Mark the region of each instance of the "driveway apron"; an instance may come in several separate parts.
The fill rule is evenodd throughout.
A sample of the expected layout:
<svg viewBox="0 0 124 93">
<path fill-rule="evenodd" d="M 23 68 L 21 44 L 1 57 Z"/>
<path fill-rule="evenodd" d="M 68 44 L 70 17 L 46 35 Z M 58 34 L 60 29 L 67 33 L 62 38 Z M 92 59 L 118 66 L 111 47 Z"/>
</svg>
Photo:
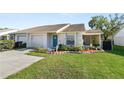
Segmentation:
<svg viewBox="0 0 124 93">
<path fill-rule="evenodd" d="M 43 59 L 43 57 L 37 57 L 24 54 L 30 51 L 30 49 L 21 49 L 19 50 L 14 50 L 2 52 L 0 52 L 0 78 L 5 78 L 10 75 L 15 73 L 23 69 L 36 62 L 39 60 Z"/>
</svg>

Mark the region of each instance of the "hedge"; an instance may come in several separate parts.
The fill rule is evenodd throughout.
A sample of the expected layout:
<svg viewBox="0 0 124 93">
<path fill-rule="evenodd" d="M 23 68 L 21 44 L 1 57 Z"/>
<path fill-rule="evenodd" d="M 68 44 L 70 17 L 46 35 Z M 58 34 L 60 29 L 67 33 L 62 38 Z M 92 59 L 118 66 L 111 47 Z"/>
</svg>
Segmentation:
<svg viewBox="0 0 124 93">
<path fill-rule="evenodd" d="M 65 46 L 67 45 L 60 44 L 58 50 L 59 51 L 78 51 L 82 50 L 82 47 L 74 46 Z"/>
<path fill-rule="evenodd" d="M 16 43 L 12 40 L 0 40 L 0 50 L 7 49 L 13 49 L 15 44 Z"/>
<path fill-rule="evenodd" d="M 49 50 L 48 49 L 42 48 L 35 48 L 34 50 L 36 51 L 34 52 L 45 53 Z"/>
</svg>

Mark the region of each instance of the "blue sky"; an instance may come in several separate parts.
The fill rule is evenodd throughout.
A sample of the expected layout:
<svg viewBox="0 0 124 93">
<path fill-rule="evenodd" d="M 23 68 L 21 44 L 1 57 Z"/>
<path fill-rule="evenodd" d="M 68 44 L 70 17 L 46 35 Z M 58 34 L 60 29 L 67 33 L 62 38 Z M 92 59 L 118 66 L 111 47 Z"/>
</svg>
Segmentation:
<svg viewBox="0 0 124 93">
<path fill-rule="evenodd" d="M 107 16 L 110 14 L 104 13 L 105 14 L 99 13 L 100 14 L 96 13 L 4 13 L 6 14 L 2 13 L 0 15 L 0 27 L 4 27 L 13 28 L 21 29 L 28 28 L 41 25 L 55 24 L 68 23 L 76 24 L 77 23 L 84 23 L 86 27 L 86 29 L 90 29 L 88 27 L 88 23 L 92 16 L 100 15 Z"/>
</svg>

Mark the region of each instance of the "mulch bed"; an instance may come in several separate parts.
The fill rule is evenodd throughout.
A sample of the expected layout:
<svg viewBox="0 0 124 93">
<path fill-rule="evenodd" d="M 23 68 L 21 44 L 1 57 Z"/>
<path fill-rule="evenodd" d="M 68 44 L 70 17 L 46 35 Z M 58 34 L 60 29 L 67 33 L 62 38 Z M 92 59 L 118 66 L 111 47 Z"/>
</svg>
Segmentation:
<svg viewBox="0 0 124 93">
<path fill-rule="evenodd" d="M 64 54 L 71 53 L 75 53 L 78 54 L 76 53 L 80 54 L 78 53 L 82 54 L 80 53 L 85 54 L 91 54 L 100 52 L 104 52 L 104 50 L 83 50 L 79 51 L 50 51 L 49 54 L 56 54 L 54 55 L 60 54 Z"/>
<path fill-rule="evenodd" d="M 70 53 L 68 51 L 50 51 L 49 54 L 63 54 Z"/>
<path fill-rule="evenodd" d="M 87 53 L 88 54 L 93 53 L 97 53 L 99 51 L 97 50 L 82 50 L 79 52 L 83 53 Z"/>
</svg>

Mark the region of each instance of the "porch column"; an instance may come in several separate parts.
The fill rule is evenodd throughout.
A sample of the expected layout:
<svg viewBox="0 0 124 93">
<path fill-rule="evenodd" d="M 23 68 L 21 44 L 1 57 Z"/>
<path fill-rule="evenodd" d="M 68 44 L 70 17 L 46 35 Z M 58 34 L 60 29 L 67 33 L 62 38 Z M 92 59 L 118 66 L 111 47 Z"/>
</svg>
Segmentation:
<svg viewBox="0 0 124 93">
<path fill-rule="evenodd" d="M 92 47 L 93 46 L 92 41 L 91 43 L 92 39 L 91 41 L 92 37 L 92 35 L 89 35 L 90 39 L 89 40 L 90 44 L 88 44 Z M 92 46 L 91 46 L 91 45 L 92 45 Z"/>
<path fill-rule="evenodd" d="M 76 33 L 74 35 L 74 46 L 78 46 L 77 45 Z"/>
<path fill-rule="evenodd" d="M 9 35 L 6 35 L 6 40 L 9 40 Z"/>
<path fill-rule="evenodd" d="M 30 48 L 31 47 L 31 43 L 29 42 L 31 42 L 31 38 L 29 34 L 26 34 L 27 40 L 27 46 L 25 47 Z"/>
<path fill-rule="evenodd" d="M 84 36 L 85 35 L 81 35 L 82 37 L 81 36 L 82 40 L 82 46 L 84 46 L 84 38 L 83 40 Z"/>
<path fill-rule="evenodd" d="M 101 49 L 102 47 L 102 45 L 101 34 L 99 34 L 99 43 Z"/>
</svg>

